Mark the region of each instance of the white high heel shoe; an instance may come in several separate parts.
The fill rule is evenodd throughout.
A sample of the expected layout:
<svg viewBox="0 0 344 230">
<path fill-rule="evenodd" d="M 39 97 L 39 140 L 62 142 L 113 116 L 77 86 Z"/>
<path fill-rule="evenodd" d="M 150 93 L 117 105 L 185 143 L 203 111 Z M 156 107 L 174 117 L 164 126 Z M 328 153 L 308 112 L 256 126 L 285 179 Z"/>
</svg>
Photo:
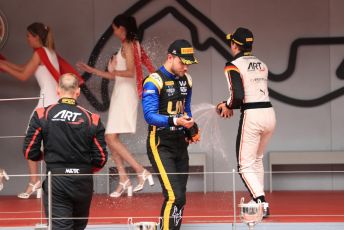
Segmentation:
<svg viewBox="0 0 344 230">
<path fill-rule="evenodd" d="M 25 199 L 31 198 L 30 197 L 31 195 L 36 192 L 36 197 L 37 199 L 41 198 L 42 194 L 41 182 L 39 181 L 38 180 L 35 184 L 29 183 L 29 186 L 32 187 L 31 190 L 31 192 L 25 192 L 18 194 L 18 198 Z"/>
<path fill-rule="evenodd" d="M 5 180 L 9 180 L 9 177 L 4 169 L 2 169 L 0 173 L 0 192 L 2 190 L 4 186 L 3 183 L 3 177 Z"/>
<path fill-rule="evenodd" d="M 133 191 L 136 192 L 137 192 L 143 189 L 144 185 L 146 180 L 148 179 L 149 185 L 152 186 L 154 185 L 154 181 L 151 173 L 145 169 L 144 170 L 141 174 L 137 175 L 140 177 L 142 177 L 143 181 L 136 186 Z"/>
<path fill-rule="evenodd" d="M 131 197 L 133 192 L 133 189 L 129 179 L 124 182 L 125 183 L 120 182 L 119 185 L 120 187 L 121 185 L 121 190 L 119 192 L 115 191 L 110 194 L 110 198 L 111 197 L 117 198 L 121 196 L 123 192 L 125 192 L 127 189 L 127 193 L 128 197 Z"/>
</svg>

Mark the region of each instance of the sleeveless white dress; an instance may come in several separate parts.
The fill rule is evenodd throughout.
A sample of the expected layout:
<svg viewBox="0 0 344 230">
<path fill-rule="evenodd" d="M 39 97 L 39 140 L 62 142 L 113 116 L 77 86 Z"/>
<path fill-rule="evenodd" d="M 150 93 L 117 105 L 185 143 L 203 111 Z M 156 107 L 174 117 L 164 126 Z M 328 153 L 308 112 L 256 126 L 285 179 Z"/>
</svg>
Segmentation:
<svg viewBox="0 0 344 230">
<path fill-rule="evenodd" d="M 58 102 L 59 98 L 56 91 L 57 83 L 53 76 L 52 75 L 44 64 L 39 65 L 39 66 L 35 72 L 35 76 L 40 88 L 40 96 L 44 95 L 43 96 L 44 98 L 39 100 L 37 105 L 36 108 L 41 107 L 45 107 Z M 44 49 L 50 61 L 56 70 L 59 72 L 59 66 L 57 57 L 55 52 L 49 50 L 48 48 L 44 47 Z"/>
<path fill-rule="evenodd" d="M 128 77 L 124 77 L 116 76 L 113 90 L 111 98 L 106 129 L 105 134 L 115 133 L 117 134 L 122 133 L 136 133 L 136 128 L 138 107 L 139 97 L 138 99 L 136 80 L 136 72 L 133 78 Z M 126 61 L 122 55 L 122 47 L 114 57 L 115 59 L 116 66 L 112 65 L 109 61 L 108 71 L 119 70 L 127 70 Z"/>
</svg>

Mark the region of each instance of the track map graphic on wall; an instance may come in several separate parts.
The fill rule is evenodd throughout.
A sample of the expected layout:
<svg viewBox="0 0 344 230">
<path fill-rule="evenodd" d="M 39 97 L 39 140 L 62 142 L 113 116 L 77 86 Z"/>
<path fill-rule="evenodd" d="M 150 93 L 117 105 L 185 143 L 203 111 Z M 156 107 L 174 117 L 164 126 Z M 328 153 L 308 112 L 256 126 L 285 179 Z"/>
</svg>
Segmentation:
<svg viewBox="0 0 344 230">
<path fill-rule="evenodd" d="M 211 48 L 215 50 L 226 60 L 233 58 L 226 47 L 226 33 L 219 28 L 214 22 L 195 8 L 192 4 L 185 0 L 176 0 L 176 2 L 194 17 L 201 21 L 205 27 L 212 31 L 217 38 L 209 37 L 202 43 L 200 42 L 198 30 L 194 23 L 185 15 L 172 6 L 168 6 L 153 14 L 139 25 L 139 37 L 143 38 L 146 30 L 165 17 L 170 14 L 180 23 L 184 25 L 190 31 L 192 44 L 198 51 L 205 51 Z M 286 69 L 281 73 L 276 74 L 269 71 L 269 80 L 273 82 L 282 82 L 292 77 L 295 70 L 296 64 L 298 57 L 298 50 L 304 46 L 344 45 L 344 37 L 304 37 L 302 38 L 296 38 L 291 44 L 289 50 L 289 55 Z M 271 97 L 277 100 L 290 105 L 300 107 L 315 107 L 329 102 L 343 95 L 344 93 L 344 86 L 315 98 L 307 99 L 301 99 L 286 95 L 269 88 L 269 93 Z M 99 111 L 106 111 L 109 106 L 109 97 L 108 90 L 109 80 L 103 79 L 101 86 L 101 101 L 99 101 L 87 87 L 86 85 L 81 89 L 93 107 Z M 97 42 L 91 53 L 88 62 L 91 66 L 95 65 L 101 51 L 112 35 L 112 27 L 110 25 Z M 133 15 L 137 12 L 144 9 L 153 0 L 141 0 L 130 7 L 123 13 Z M 342 80 L 344 79 L 344 59 L 336 69 L 336 77 Z M 88 73 L 83 73 L 83 78 L 87 81 L 92 75 Z"/>
</svg>

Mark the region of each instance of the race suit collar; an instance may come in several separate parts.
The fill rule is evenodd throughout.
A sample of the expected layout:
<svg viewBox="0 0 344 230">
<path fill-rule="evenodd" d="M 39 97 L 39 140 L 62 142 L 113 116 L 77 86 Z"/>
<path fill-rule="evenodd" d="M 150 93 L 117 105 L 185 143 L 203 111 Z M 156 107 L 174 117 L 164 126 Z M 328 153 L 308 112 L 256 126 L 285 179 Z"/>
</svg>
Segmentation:
<svg viewBox="0 0 344 230">
<path fill-rule="evenodd" d="M 169 78 L 174 80 L 174 79 L 178 78 L 173 74 L 171 73 L 163 66 L 161 66 L 159 69 L 163 74 Z"/>
<path fill-rule="evenodd" d="M 71 98 L 61 98 L 58 102 L 63 104 L 76 105 L 77 105 L 77 103 L 75 99 Z"/>
<path fill-rule="evenodd" d="M 236 55 L 235 55 L 233 59 L 235 60 L 236 59 L 243 56 L 252 56 L 252 53 L 250 52 L 240 52 Z"/>
</svg>

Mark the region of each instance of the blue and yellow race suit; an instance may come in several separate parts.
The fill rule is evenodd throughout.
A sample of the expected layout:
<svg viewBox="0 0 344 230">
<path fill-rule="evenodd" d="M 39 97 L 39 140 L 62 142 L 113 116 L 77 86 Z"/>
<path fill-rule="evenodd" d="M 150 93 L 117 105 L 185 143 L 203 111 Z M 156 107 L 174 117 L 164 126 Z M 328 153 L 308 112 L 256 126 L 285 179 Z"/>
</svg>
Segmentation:
<svg viewBox="0 0 344 230">
<path fill-rule="evenodd" d="M 184 206 L 186 202 L 186 186 L 188 178 L 189 164 L 189 158 L 187 149 L 188 145 L 185 139 L 184 127 L 174 125 L 174 119 L 184 115 L 192 117 L 191 108 L 190 109 L 192 90 L 192 80 L 190 75 L 186 74 L 182 77 L 176 76 L 169 72 L 162 65 L 158 70 L 147 77 L 144 81 L 143 86 L 142 104 L 145 119 L 149 125 L 149 132 L 147 140 L 147 154 L 154 169 L 157 173 L 160 181 L 165 199 L 162 206 L 160 228 L 165 230 L 168 229 L 180 229 Z"/>
</svg>

